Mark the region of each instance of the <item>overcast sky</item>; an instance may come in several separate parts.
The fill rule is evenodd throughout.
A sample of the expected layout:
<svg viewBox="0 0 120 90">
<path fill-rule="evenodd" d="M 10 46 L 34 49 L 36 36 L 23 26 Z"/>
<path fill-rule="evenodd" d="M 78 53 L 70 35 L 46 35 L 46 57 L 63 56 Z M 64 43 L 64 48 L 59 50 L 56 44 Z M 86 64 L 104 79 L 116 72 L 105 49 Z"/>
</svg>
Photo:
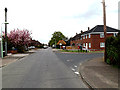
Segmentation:
<svg viewBox="0 0 120 90">
<path fill-rule="evenodd" d="M 27 29 L 31 31 L 32 31 L 32 35 L 33 39 L 39 40 L 42 43 L 48 43 L 54 31 L 60 31 L 66 36 L 69 38 L 74 36 L 76 33 L 80 33 L 81 30 L 86 31 L 88 27 L 92 28 L 97 25 L 102 25 L 103 23 L 103 11 L 102 0 L 0 0 L 0 24 L 4 22 L 4 8 L 7 7 L 8 9 L 8 21 L 9 23 L 8 28 L 8 32 L 10 32 L 12 30 L 17 28 L 22 29 Z M 118 27 L 118 1 L 120 1 L 120 0 L 105 0 L 106 2 L 107 23 L 107 26 L 109 26 L 117 29 Z M 2 26 L 3 28 L 4 30 L 4 26 Z"/>
</svg>

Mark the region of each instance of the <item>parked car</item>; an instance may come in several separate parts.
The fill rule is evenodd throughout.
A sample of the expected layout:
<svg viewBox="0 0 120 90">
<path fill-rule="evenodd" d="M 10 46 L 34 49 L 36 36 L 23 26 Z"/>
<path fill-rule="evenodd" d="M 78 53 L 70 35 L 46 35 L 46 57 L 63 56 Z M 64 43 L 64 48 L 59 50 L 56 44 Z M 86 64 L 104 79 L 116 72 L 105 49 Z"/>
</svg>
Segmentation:
<svg viewBox="0 0 120 90">
<path fill-rule="evenodd" d="M 35 49 L 35 46 L 31 46 L 29 47 L 27 48 L 29 49 Z"/>
<path fill-rule="evenodd" d="M 44 49 L 48 48 L 48 46 L 43 46 Z"/>
</svg>

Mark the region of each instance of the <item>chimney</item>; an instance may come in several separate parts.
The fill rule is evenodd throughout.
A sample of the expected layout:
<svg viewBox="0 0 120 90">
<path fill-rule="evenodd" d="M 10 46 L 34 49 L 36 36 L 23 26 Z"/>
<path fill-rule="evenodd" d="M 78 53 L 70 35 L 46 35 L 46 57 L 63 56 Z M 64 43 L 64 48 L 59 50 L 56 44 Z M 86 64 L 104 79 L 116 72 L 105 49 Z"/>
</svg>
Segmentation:
<svg viewBox="0 0 120 90">
<path fill-rule="evenodd" d="M 88 30 L 90 30 L 90 27 L 88 27 Z"/>
<path fill-rule="evenodd" d="M 81 31 L 81 35 L 83 33 L 82 29 Z"/>
</svg>

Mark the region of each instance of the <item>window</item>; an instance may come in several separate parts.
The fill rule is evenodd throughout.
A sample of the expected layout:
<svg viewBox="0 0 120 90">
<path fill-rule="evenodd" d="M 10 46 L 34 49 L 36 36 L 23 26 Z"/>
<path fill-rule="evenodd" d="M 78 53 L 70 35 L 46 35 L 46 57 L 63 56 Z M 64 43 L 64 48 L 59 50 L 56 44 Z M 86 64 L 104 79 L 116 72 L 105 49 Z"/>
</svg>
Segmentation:
<svg viewBox="0 0 120 90">
<path fill-rule="evenodd" d="M 105 47 L 105 43 L 101 42 L 100 45 L 100 47 Z"/>
<path fill-rule="evenodd" d="M 114 37 L 118 36 L 117 35 L 117 33 L 113 33 Z"/>
<path fill-rule="evenodd" d="M 91 38 L 91 34 L 89 34 L 89 38 Z"/>
<path fill-rule="evenodd" d="M 104 33 L 101 33 L 100 36 L 100 38 L 104 38 Z"/>
<path fill-rule="evenodd" d="M 89 43 L 89 48 L 91 48 L 91 43 Z"/>
<path fill-rule="evenodd" d="M 83 36 L 83 39 L 85 39 L 85 36 Z"/>
<path fill-rule="evenodd" d="M 81 39 L 82 41 L 82 36 Z"/>
<path fill-rule="evenodd" d="M 83 43 L 83 47 L 85 47 L 85 43 Z"/>
<path fill-rule="evenodd" d="M 86 38 L 87 40 L 87 36 L 86 34 Z"/>
</svg>

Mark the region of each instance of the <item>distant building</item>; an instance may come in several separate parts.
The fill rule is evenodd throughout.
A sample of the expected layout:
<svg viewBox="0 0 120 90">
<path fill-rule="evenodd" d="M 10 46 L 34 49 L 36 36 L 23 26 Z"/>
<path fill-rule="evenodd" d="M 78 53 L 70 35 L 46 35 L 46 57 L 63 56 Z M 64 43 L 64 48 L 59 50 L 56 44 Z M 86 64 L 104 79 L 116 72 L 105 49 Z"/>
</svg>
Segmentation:
<svg viewBox="0 0 120 90">
<path fill-rule="evenodd" d="M 57 44 L 58 45 L 62 44 L 60 45 L 66 45 L 66 42 L 63 40 L 59 40 Z"/>
<path fill-rule="evenodd" d="M 85 49 L 93 51 L 104 50 L 105 46 L 104 35 L 104 25 L 96 25 L 98 26 L 93 27 L 95 28 L 89 29 L 86 31 L 79 34 L 76 34 L 72 39 L 70 42 L 71 47 L 72 46 L 77 46 L 75 47 L 79 46 L 82 46 L 84 50 Z M 120 30 L 115 29 L 107 26 L 107 37 L 114 36 L 116 36 Z"/>
</svg>

